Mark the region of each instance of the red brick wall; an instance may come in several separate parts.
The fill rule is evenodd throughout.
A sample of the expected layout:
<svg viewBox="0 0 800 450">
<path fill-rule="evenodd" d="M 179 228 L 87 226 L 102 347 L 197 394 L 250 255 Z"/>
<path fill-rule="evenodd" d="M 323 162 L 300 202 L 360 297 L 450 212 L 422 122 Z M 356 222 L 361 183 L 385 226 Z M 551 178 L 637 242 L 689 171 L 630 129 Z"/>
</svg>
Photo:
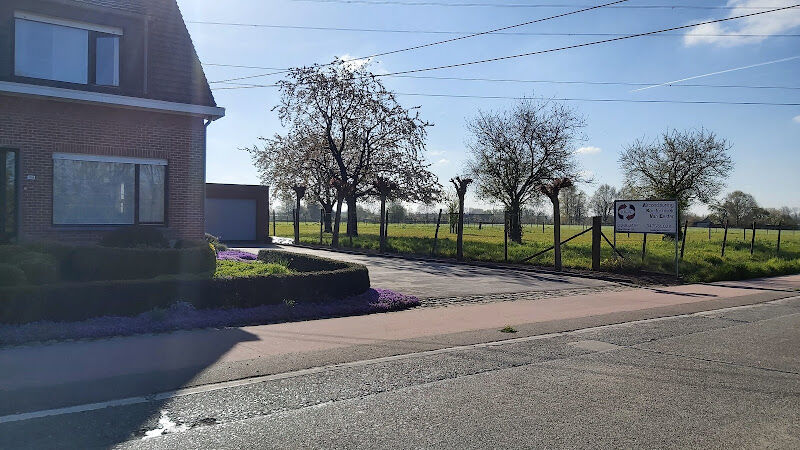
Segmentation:
<svg viewBox="0 0 800 450">
<path fill-rule="evenodd" d="M 167 234 L 177 238 L 201 238 L 204 232 L 205 130 L 203 119 L 178 115 L 0 95 L 0 147 L 18 148 L 21 162 L 20 185 L 21 194 L 20 211 L 20 238 L 24 240 L 78 240 L 84 242 L 95 241 L 110 228 L 62 227 L 52 226 L 52 153 L 57 152 L 164 159 L 168 161 L 167 202 Z M 28 175 L 34 175 L 36 180 L 27 180 Z"/>
</svg>

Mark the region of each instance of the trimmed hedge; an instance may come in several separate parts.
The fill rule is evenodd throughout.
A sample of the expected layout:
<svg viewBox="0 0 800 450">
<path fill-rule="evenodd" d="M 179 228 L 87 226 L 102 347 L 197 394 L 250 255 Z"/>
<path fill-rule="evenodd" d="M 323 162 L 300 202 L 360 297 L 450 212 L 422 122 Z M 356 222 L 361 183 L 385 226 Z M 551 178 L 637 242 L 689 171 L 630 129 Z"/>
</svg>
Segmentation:
<svg viewBox="0 0 800 450">
<path fill-rule="evenodd" d="M 127 280 L 147 279 L 165 275 L 192 274 L 205 274 L 210 277 L 214 273 L 216 266 L 216 254 L 208 244 L 197 247 L 175 249 L 141 248 L 82 247 L 73 252 L 69 257 L 70 280 L 80 281 Z"/>
<path fill-rule="evenodd" d="M 284 259 L 296 273 L 247 278 L 221 279 L 174 278 L 161 280 L 103 281 L 80 283 L 64 283 L 41 286 L 23 286 L 0 288 L 0 323 L 26 323 L 44 320 L 57 321 L 75 321 L 104 316 L 132 316 L 157 308 L 166 308 L 178 301 L 191 302 L 197 309 L 227 307 L 248 307 L 280 303 L 286 300 L 307 301 L 333 300 L 366 292 L 370 286 L 367 268 L 360 265 L 311 256 L 275 251 L 259 253 L 259 259 L 265 260 Z"/>
</svg>

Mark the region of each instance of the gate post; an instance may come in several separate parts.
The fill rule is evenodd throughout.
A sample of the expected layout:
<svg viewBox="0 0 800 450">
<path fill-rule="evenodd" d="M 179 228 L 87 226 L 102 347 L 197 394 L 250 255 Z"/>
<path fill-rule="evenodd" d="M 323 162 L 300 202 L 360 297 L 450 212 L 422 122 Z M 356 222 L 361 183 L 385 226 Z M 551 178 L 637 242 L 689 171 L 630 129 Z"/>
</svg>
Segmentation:
<svg viewBox="0 0 800 450">
<path fill-rule="evenodd" d="M 602 218 L 598 216 L 594 216 L 592 219 L 592 271 L 600 271 L 601 251 L 602 223 Z"/>
</svg>

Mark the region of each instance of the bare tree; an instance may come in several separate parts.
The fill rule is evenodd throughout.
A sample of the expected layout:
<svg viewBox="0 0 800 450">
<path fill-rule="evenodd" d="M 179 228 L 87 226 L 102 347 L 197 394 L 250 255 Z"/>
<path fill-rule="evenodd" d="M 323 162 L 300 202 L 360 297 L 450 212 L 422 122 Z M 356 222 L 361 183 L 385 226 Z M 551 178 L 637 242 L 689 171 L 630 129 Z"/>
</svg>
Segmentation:
<svg viewBox="0 0 800 450">
<path fill-rule="evenodd" d="M 586 194 L 573 185 L 568 188 L 562 189 L 560 194 L 561 212 L 564 219 L 570 224 L 582 224 L 588 210 Z"/>
<path fill-rule="evenodd" d="M 589 202 L 592 210 L 595 215 L 602 218 L 603 223 L 608 223 L 613 213 L 614 201 L 617 199 L 618 193 L 615 187 L 607 184 L 600 185 L 592 196 Z"/>
<path fill-rule="evenodd" d="M 555 269 L 559 271 L 563 269 L 561 249 L 561 218 L 559 194 L 563 189 L 567 189 L 573 187 L 573 180 L 566 178 L 556 178 L 544 185 L 540 186 L 540 192 L 549 198 L 553 206 L 554 242 L 554 254 Z"/>
<path fill-rule="evenodd" d="M 470 158 L 467 164 L 470 173 L 477 183 L 479 197 L 502 203 L 510 214 L 509 235 L 513 242 L 521 243 L 522 231 L 520 216 L 522 207 L 540 194 L 541 187 L 554 179 L 576 175 L 576 165 L 573 158 L 572 145 L 578 138 L 579 131 L 585 122 L 566 106 L 550 101 L 528 100 L 520 102 L 509 110 L 498 112 L 479 112 L 478 116 L 467 124 L 472 139 L 468 142 Z"/>
<path fill-rule="evenodd" d="M 282 123 L 290 128 L 291 132 L 301 135 L 316 135 L 321 137 L 336 166 L 338 183 L 344 188 L 348 210 L 347 230 L 349 235 L 357 235 L 357 199 L 374 193 L 373 184 L 377 177 L 422 160 L 420 154 L 424 149 L 426 129 L 430 124 L 420 119 L 419 113 L 402 107 L 391 92 L 363 66 L 355 67 L 336 59 L 332 65 L 292 69 L 285 80 L 279 82 L 281 93 L 281 102 L 276 108 Z"/>
<path fill-rule="evenodd" d="M 653 199 L 677 199 L 682 211 L 695 201 L 708 203 L 718 195 L 733 167 L 733 163 L 728 153 L 731 146 L 727 141 L 704 129 L 683 131 L 674 130 L 663 133 L 658 139 L 652 141 L 638 140 L 626 147 L 620 157 L 619 163 L 628 184 L 635 192 Z"/>
</svg>

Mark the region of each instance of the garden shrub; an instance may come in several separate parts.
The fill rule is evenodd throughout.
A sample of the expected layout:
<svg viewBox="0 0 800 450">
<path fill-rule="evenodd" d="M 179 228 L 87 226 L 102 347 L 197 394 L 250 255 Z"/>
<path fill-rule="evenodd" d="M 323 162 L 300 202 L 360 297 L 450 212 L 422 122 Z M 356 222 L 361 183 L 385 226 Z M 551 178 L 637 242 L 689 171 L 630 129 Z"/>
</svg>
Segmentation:
<svg viewBox="0 0 800 450">
<path fill-rule="evenodd" d="M 20 254 L 15 264 L 20 269 L 23 271 L 28 282 L 34 284 L 45 284 L 59 282 L 59 262 L 53 255 L 36 252 L 26 252 Z"/>
<path fill-rule="evenodd" d="M 27 280 L 24 272 L 19 268 L 13 265 L 5 263 L 0 263 L 0 287 L 15 286 L 26 284 Z"/>
<path fill-rule="evenodd" d="M 100 245 L 106 247 L 133 248 L 149 247 L 160 248 L 165 248 L 169 246 L 168 241 L 160 229 L 150 226 L 128 226 L 116 229 L 106 234 L 100 241 Z"/>
<path fill-rule="evenodd" d="M 219 238 L 208 233 L 206 233 L 205 236 L 206 241 L 213 246 L 214 250 L 218 253 L 218 252 L 228 250 L 228 247 L 220 242 Z"/>
<path fill-rule="evenodd" d="M 95 247 L 83 247 L 73 252 L 70 261 L 73 279 L 77 281 L 122 280 L 144 279 L 153 278 L 161 275 L 182 274 L 206 274 L 210 277 L 214 273 L 216 266 L 216 256 L 210 246 L 176 249 L 130 248 Z"/>
<path fill-rule="evenodd" d="M 365 266 L 310 256 L 275 251 L 259 254 L 261 260 L 279 257 L 291 262 L 290 266 L 305 268 L 304 272 L 245 278 L 217 279 L 200 279 L 190 276 L 167 276 L 160 280 L 96 281 L 77 283 L 63 283 L 39 286 L 0 287 L 0 323 L 23 323 L 43 320 L 62 321 L 74 321 L 103 316 L 132 316 L 158 308 L 166 308 L 179 301 L 189 303 L 199 309 L 227 307 L 245 308 L 269 304 L 280 304 L 286 300 L 323 302 L 331 301 L 366 292 L 370 288 L 369 274 Z M 141 251 L 136 249 L 127 249 L 120 253 Z M 178 252 L 196 251 L 196 249 L 185 249 Z M 129 260 L 141 263 L 138 257 Z M 209 247 L 206 252 L 213 254 Z"/>
</svg>

